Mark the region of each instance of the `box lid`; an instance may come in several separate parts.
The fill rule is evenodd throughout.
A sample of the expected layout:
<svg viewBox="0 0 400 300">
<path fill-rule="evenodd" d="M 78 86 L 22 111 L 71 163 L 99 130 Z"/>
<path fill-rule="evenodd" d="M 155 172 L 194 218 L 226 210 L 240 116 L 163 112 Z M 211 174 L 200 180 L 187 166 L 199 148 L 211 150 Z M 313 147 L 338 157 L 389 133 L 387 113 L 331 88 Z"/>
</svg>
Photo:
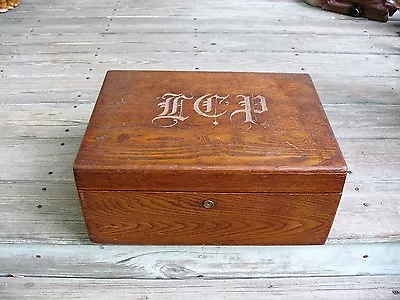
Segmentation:
<svg viewBox="0 0 400 300">
<path fill-rule="evenodd" d="M 346 174 L 346 165 L 310 77 L 303 74 L 279 74 L 257 73 L 139 71 L 108 71 L 74 165 L 75 178 L 79 189 L 106 190 L 236 192 L 271 192 L 314 193 L 341 192 Z"/>
</svg>

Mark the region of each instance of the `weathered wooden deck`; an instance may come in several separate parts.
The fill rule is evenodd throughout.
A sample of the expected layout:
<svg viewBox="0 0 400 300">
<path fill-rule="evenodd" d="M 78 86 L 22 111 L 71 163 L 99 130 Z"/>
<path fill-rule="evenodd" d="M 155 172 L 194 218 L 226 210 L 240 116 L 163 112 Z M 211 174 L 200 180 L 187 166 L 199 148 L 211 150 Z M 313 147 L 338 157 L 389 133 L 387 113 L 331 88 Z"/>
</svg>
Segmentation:
<svg viewBox="0 0 400 300">
<path fill-rule="evenodd" d="M 328 13 L 305 5 L 302 1 L 234 0 L 199 1 L 127 0 L 60 0 L 44 1 L 22 0 L 23 6 L 0 17 L 0 299 L 6 299 L 72 298 L 79 298 L 182 299 L 267 299 L 310 299 L 400 299 L 400 38 L 400 18 L 399 13 L 386 24 Z M 72 164 L 104 76 L 107 69 L 208 70 L 281 72 L 305 72 L 311 74 L 350 169 L 341 204 L 327 244 L 319 247 L 163 247 L 94 245 L 89 241 L 73 181 Z"/>
</svg>

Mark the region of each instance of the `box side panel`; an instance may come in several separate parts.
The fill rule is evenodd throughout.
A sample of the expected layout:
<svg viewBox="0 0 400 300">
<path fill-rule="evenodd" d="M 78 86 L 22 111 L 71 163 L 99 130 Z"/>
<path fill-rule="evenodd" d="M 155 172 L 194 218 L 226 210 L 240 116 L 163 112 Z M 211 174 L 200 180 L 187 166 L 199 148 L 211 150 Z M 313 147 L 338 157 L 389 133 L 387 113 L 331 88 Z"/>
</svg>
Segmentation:
<svg viewBox="0 0 400 300">
<path fill-rule="evenodd" d="M 141 193 L 126 191 L 80 191 L 82 205 L 90 236 L 94 242 L 114 244 L 194 245 L 290 245 L 323 244 L 327 237 L 335 215 L 341 194 L 306 194 L 228 193 Z"/>
</svg>

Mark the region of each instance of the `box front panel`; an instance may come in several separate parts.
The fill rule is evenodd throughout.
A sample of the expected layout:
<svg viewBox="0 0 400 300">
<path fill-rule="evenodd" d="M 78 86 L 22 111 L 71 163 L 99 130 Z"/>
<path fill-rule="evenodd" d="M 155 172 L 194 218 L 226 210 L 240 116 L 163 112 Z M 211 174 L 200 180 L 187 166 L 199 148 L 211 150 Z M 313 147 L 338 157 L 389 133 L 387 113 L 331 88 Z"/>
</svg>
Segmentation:
<svg viewBox="0 0 400 300">
<path fill-rule="evenodd" d="M 327 237 L 333 221 L 341 194 L 285 194 L 251 193 L 164 193 L 153 192 L 149 193 L 124 191 L 79 191 L 79 192 L 86 221 L 91 239 L 96 242 L 118 244 L 208 245 L 284 245 L 323 244 Z"/>
</svg>

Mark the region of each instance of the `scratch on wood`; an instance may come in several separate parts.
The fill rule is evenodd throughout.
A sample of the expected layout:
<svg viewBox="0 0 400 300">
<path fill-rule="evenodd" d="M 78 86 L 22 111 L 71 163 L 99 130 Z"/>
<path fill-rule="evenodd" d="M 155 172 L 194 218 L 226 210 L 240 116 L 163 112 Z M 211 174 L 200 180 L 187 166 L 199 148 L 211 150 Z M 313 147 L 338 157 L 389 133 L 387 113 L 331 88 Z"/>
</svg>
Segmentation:
<svg viewBox="0 0 400 300">
<path fill-rule="evenodd" d="M 287 141 L 286 142 L 287 144 L 297 149 L 298 151 L 299 149 L 299 148 L 291 143 Z"/>
</svg>

